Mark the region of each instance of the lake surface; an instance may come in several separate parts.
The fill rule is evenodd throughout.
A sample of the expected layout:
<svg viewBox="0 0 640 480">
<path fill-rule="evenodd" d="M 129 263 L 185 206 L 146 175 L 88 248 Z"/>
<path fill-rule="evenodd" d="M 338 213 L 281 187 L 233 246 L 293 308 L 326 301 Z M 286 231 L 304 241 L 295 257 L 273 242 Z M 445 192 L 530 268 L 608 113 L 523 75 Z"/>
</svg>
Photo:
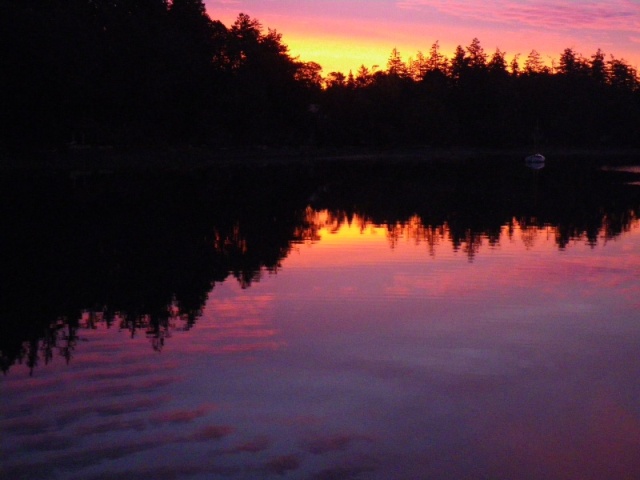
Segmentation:
<svg viewBox="0 0 640 480">
<path fill-rule="evenodd" d="M 3 180 L 3 216 L 6 220 L 0 350 L 4 375 L 0 379 L 0 477 L 15 479 L 242 479 L 265 478 L 340 479 L 565 479 L 640 478 L 640 191 L 637 158 L 614 162 L 605 159 L 549 159 L 542 170 L 529 170 L 519 158 L 450 163 L 337 163 L 213 168 L 191 172 L 62 172 L 44 175 L 14 173 Z"/>
</svg>

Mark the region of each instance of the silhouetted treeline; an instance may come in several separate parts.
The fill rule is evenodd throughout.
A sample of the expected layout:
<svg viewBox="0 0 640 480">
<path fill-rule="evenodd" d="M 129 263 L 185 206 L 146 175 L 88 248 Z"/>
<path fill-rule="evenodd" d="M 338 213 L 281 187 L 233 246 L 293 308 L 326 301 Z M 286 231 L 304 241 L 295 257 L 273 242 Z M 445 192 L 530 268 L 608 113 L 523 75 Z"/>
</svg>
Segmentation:
<svg viewBox="0 0 640 480">
<path fill-rule="evenodd" d="M 12 147 L 77 144 L 149 144 L 206 143 L 214 145 L 277 143 L 302 143 L 307 136 L 308 110 L 312 94 L 319 89 L 319 67 L 292 59 L 276 30 L 264 31 L 258 21 L 241 14 L 230 28 L 210 19 L 201 0 L 9 0 L 4 0 L 0 6 L 0 93 L 2 100 L 0 142 Z"/>
<path fill-rule="evenodd" d="M 427 57 L 420 52 L 405 63 L 396 49 L 391 52 L 386 70 L 373 72 L 364 66 L 347 77 L 337 71 L 329 74 L 323 98 L 324 114 L 321 119 L 320 141 L 382 145 L 426 144 L 436 146 L 462 145 L 485 146 L 524 146 L 531 148 L 547 145 L 592 146 L 640 145 L 640 83 L 636 70 L 623 61 L 611 56 L 608 60 L 600 49 L 588 60 L 569 48 L 563 52 L 556 67 L 546 67 L 534 49 L 521 66 L 517 55 L 508 65 L 505 53 L 498 49 L 491 55 L 486 54 L 477 38 L 467 47 L 458 46 L 452 59 L 441 55 L 438 42 L 433 44 Z"/>
<path fill-rule="evenodd" d="M 557 145 L 602 146 L 640 145 L 640 91 L 637 71 L 625 62 L 599 50 L 587 59 L 567 48 L 552 67 L 545 66 L 535 49 L 525 58 L 509 61 L 501 50 L 488 55 L 476 38 L 466 47 L 459 46 L 451 59 L 441 55 L 437 41 L 426 55 L 419 52 L 406 63 L 394 48 L 385 70 L 373 71 L 363 66 L 355 73 L 330 72 L 322 79 L 320 65 L 292 58 L 277 31 L 264 29 L 257 20 L 241 13 L 231 27 L 208 17 L 202 0 L 4 0 L 0 6 L 0 146 L 15 148 L 78 145 L 129 145 L 194 143 L 215 146 L 282 145 L 361 145 L 368 146 L 423 145 L 532 146 Z"/>
</svg>

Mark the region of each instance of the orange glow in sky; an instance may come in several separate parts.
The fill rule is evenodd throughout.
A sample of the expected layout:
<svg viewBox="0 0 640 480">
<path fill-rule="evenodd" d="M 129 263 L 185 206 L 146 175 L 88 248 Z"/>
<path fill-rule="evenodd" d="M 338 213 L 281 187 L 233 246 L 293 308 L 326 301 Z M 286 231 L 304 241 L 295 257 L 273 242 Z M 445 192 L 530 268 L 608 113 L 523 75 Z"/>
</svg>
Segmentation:
<svg viewBox="0 0 640 480">
<path fill-rule="evenodd" d="M 289 46 L 290 53 L 304 61 L 313 61 L 322 65 L 324 76 L 333 71 L 354 72 L 363 64 L 370 69 L 375 66 L 384 70 L 391 50 L 397 48 L 405 61 L 420 51 L 426 55 L 434 41 L 439 41 L 442 53 L 449 57 L 457 45 L 468 46 L 476 36 L 489 56 L 498 48 L 507 53 L 507 60 L 520 53 L 521 66 L 531 50 L 537 50 L 548 64 L 557 59 L 565 48 L 570 48 L 589 59 L 599 47 L 606 54 L 621 58 L 637 69 L 640 65 L 640 2 L 633 0 L 577 1 L 541 0 L 489 0 L 485 1 L 451 0 L 446 2 L 433 0 L 327 0 L 305 1 L 281 0 L 205 0 L 209 15 L 229 27 L 241 11 L 259 20 L 265 28 L 273 28 L 283 35 L 283 42 Z"/>
</svg>

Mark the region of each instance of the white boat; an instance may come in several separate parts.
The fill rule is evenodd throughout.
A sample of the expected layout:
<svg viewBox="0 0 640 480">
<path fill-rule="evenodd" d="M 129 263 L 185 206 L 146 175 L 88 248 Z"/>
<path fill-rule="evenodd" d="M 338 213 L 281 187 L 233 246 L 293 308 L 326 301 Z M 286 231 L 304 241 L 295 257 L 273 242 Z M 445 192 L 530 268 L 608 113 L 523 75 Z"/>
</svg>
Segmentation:
<svg viewBox="0 0 640 480">
<path fill-rule="evenodd" d="M 544 163 L 546 159 L 545 158 L 542 154 L 538 153 L 527 156 L 524 161 L 527 163 Z"/>
<path fill-rule="evenodd" d="M 545 162 L 545 158 L 542 154 L 538 153 L 527 156 L 525 159 L 525 164 L 529 167 L 535 169 L 539 169 L 544 167 Z"/>
</svg>

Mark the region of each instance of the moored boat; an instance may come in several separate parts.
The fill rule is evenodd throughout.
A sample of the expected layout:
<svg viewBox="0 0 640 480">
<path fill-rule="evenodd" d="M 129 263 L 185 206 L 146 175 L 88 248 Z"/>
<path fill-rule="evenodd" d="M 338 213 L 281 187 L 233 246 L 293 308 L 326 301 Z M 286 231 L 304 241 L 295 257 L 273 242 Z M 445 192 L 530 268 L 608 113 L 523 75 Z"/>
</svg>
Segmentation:
<svg viewBox="0 0 640 480">
<path fill-rule="evenodd" d="M 524 161 L 527 163 L 544 163 L 546 159 L 545 158 L 542 154 L 538 153 L 527 156 Z"/>
<path fill-rule="evenodd" d="M 538 153 L 527 156 L 525 159 L 525 164 L 529 167 L 535 169 L 539 169 L 544 167 L 545 162 L 545 158 L 542 154 Z"/>
</svg>

